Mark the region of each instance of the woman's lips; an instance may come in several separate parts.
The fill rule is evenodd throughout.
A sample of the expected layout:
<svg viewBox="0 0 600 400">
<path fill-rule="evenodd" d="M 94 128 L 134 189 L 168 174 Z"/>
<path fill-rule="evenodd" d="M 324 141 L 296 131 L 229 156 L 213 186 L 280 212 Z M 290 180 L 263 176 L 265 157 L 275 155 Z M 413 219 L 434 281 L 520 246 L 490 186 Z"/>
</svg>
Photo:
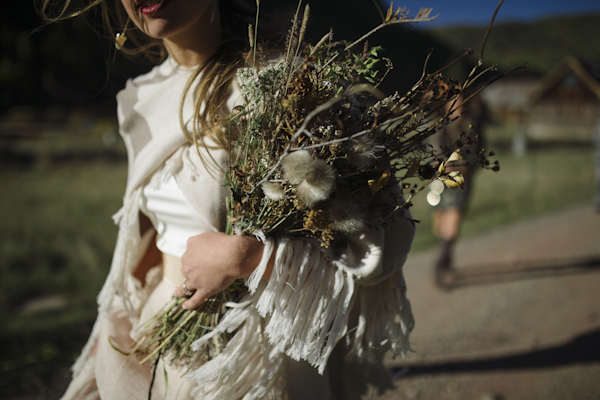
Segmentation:
<svg viewBox="0 0 600 400">
<path fill-rule="evenodd" d="M 141 12 L 144 16 L 152 16 L 166 5 L 169 1 L 170 0 L 163 0 L 151 5 L 145 6 L 143 4 L 139 6 L 139 8 Z"/>
</svg>

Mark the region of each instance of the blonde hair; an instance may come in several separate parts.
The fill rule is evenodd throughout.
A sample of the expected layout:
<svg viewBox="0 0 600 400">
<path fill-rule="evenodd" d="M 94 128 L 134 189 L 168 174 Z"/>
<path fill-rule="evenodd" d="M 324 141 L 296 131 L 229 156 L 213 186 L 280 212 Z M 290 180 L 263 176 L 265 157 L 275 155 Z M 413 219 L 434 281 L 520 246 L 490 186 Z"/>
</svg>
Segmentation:
<svg viewBox="0 0 600 400">
<path fill-rule="evenodd" d="M 182 130 L 192 143 L 204 146 L 204 139 L 208 138 L 219 147 L 227 149 L 236 135 L 228 129 L 227 122 L 230 111 L 226 109 L 226 103 L 231 93 L 232 85 L 237 69 L 245 65 L 249 46 L 247 35 L 248 22 L 253 20 L 254 15 L 247 5 L 237 0 L 219 0 L 223 30 L 223 39 L 215 54 L 198 66 L 191 75 L 182 93 L 179 117 Z M 144 57 L 155 65 L 161 62 L 168 56 L 161 40 L 150 38 L 133 26 L 130 27 L 128 16 L 120 0 L 115 0 L 115 10 L 111 13 L 106 0 L 91 0 L 89 4 L 72 10 L 73 0 L 36 0 L 37 9 L 42 18 L 51 23 L 79 16 L 99 6 L 107 33 L 112 41 L 118 31 L 114 29 L 115 20 L 122 31 L 127 24 L 127 46 L 122 47 L 121 52 L 130 57 Z M 193 91 L 194 105 L 194 116 L 191 132 L 186 126 L 182 113 L 184 100 L 190 91 Z"/>
</svg>

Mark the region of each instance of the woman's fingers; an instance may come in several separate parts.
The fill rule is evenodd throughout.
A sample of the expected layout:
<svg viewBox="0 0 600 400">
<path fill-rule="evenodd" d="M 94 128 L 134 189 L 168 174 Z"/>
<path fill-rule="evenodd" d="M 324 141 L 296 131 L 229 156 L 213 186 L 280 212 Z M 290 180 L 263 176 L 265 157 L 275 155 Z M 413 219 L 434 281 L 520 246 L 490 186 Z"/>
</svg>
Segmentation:
<svg viewBox="0 0 600 400">
<path fill-rule="evenodd" d="M 174 292 L 177 297 L 185 297 L 189 298 L 181 304 L 184 309 L 194 309 L 201 305 L 211 294 L 204 291 L 195 289 L 193 283 L 186 281 L 184 284 L 176 288 Z M 185 292 L 187 288 L 188 292 Z"/>
<path fill-rule="evenodd" d="M 206 298 L 200 291 L 196 291 L 189 299 L 182 303 L 182 307 L 185 309 L 190 309 L 188 310 L 194 309 L 201 305 L 205 300 Z"/>
<path fill-rule="evenodd" d="M 193 309 L 198 307 L 205 300 L 206 296 L 198 290 L 194 289 L 192 284 L 187 281 L 183 284 L 185 284 L 188 291 L 192 293 L 191 296 L 185 291 L 183 285 L 176 288 L 174 292 L 177 297 L 187 297 L 190 298 L 181 304 L 184 309 Z"/>
<path fill-rule="evenodd" d="M 185 291 L 183 288 L 183 286 L 178 286 L 175 290 L 174 292 L 177 297 L 190 297 Z M 195 289 L 189 287 L 189 286 L 186 280 L 186 286 L 191 292 L 195 292 Z"/>
</svg>

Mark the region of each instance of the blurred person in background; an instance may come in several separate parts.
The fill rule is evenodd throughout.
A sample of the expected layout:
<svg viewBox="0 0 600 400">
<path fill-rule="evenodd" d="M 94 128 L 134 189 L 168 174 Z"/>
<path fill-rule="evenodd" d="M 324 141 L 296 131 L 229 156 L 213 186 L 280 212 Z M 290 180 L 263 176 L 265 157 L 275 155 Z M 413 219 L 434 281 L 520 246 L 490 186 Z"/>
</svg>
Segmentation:
<svg viewBox="0 0 600 400">
<path fill-rule="evenodd" d="M 453 114 L 454 120 L 443 129 L 433 136 L 431 142 L 442 161 L 447 162 L 446 171 L 458 171 L 464 176 L 464 184 L 462 188 L 448 188 L 439 180 L 432 182 L 427 198 L 429 204 L 434 207 L 432 226 L 434 236 L 438 239 L 438 254 L 435 265 L 435 282 L 440 287 L 445 287 L 451 277 L 453 255 L 453 251 L 460 229 L 461 221 L 467 209 L 472 190 L 475 167 L 466 165 L 461 161 L 447 161 L 450 156 L 456 149 L 455 143 L 462 142 L 466 144 L 461 151 L 467 153 L 477 146 L 469 146 L 470 141 L 477 141 L 483 145 L 483 130 L 486 119 L 486 109 L 481 97 L 477 95 L 470 100 L 467 105 L 458 107 Z M 464 99 L 461 95 L 457 102 L 457 106 Z M 468 159 L 471 154 L 463 154 L 464 159 Z M 449 102 L 446 107 L 452 106 Z"/>
<path fill-rule="evenodd" d="M 406 219 L 400 218 L 391 230 L 360 232 L 344 238 L 328 252 L 310 240 L 268 237 L 262 242 L 253 237 L 225 234 L 227 189 L 223 183 L 232 138 L 226 124 L 240 94 L 236 84 L 236 70 L 247 65 L 249 23 L 254 23 L 255 0 L 122 0 L 114 2 L 94 0 L 75 12 L 70 0 L 44 0 L 40 10 L 51 22 L 73 17 L 97 6 L 101 8 L 108 28 L 114 35 L 117 48 L 128 54 L 143 54 L 160 63 L 148 73 L 129 81 L 117 96 L 120 131 L 128 149 L 129 169 L 123 208 L 116 216 L 119 233 L 110 273 L 98 297 L 99 314 L 90 337 L 73 369 L 75 375 L 63 399 L 129 400 L 147 398 L 150 387 L 151 399 L 211 399 L 218 400 L 282 398 L 323 400 L 360 398 L 369 383 L 383 388 L 392 381 L 381 360 L 390 343 L 405 342 L 414 322 L 405 298 L 401 269 L 410 248 L 415 227 Z M 229 287 L 235 280 L 252 278 L 253 292 L 230 304 L 224 319 L 232 312 L 239 324 L 217 356 L 199 365 L 176 365 L 158 359 L 154 369 L 114 349 L 131 349 L 144 332 L 144 324 L 170 302 L 173 292 L 184 299 L 183 308 L 196 309 L 205 299 Z M 287 281 L 288 273 L 318 274 L 326 266 L 326 273 L 320 279 Z M 305 300 L 294 303 L 281 294 L 289 286 Z M 267 303 L 267 316 L 257 312 L 258 302 Z M 393 323 L 404 300 L 400 325 Z M 346 359 L 352 350 L 355 359 Z"/>
</svg>

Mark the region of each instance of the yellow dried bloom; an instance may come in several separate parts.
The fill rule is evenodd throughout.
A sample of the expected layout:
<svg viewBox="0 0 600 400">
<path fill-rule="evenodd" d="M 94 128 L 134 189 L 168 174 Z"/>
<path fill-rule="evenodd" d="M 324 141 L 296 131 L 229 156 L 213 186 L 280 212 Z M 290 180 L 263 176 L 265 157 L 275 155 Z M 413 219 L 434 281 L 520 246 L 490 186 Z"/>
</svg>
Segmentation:
<svg viewBox="0 0 600 400">
<path fill-rule="evenodd" d="M 382 174 L 378 180 L 368 180 L 368 184 L 370 188 L 373 195 L 374 195 L 378 192 L 388 183 L 390 178 L 391 178 L 391 173 L 390 169 L 386 169 Z"/>
<path fill-rule="evenodd" d="M 447 161 L 449 162 L 454 161 L 459 161 L 464 159 L 464 158 L 461 153 L 461 151 L 462 150 L 458 149 L 451 154 Z"/>
<path fill-rule="evenodd" d="M 448 178 L 441 177 L 439 178 L 447 187 L 452 188 L 460 187 L 462 189 L 464 185 L 464 178 L 462 174 L 457 171 L 453 171 L 448 174 Z"/>
</svg>

